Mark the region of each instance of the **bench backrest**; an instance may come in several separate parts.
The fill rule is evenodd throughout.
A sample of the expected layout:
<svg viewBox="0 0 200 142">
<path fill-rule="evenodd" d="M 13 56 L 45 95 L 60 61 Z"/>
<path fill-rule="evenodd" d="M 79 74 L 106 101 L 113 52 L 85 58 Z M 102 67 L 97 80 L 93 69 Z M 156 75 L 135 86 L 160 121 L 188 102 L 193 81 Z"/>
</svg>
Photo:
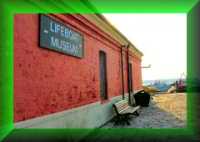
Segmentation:
<svg viewBox="0 0 200 142">
<path fill-rule="evenodd" d="M 116 112 L 118 114 L 129 107 L 128 101 L 126 100 L 122 100 L 118 102 L 113 105 Z"/>
</svg>

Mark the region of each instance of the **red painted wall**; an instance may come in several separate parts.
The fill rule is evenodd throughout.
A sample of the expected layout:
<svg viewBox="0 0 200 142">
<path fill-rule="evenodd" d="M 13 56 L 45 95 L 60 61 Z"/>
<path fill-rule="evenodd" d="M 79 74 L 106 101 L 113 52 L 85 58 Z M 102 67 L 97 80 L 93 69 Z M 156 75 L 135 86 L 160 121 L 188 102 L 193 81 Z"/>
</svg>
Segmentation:
<svg viewBox="0 0 200 142">
<path fill-rule="evenodd" d="M 81 59 L 39 47 L 39 15 L 23 14 L 16 14 L 14 20 L 14 118 L 15 122 L 21 121 L 52 113 L 66 110 L 72 108 L 95 102 L 100 101 L 99 86 L 99 51 L 102 50 L 106 52 L 107 56 L 107 67 L 108 89 L 108 97 L 111 98 L 121 94 L 121 75 L 120 52 L 119 45 L 114 39 L 107 40 L 104 38 L 109 36 L 104 33 L 94 25 L 79 15 L 77 15 L 77 18 L 69 15 L 56 15 L 60 18 L 51 15 L 77 31 L 84 35 L 84 58 Z M 141 87 L 141 77 L 140 60 L 133 58 L 133 75 L 134 89 Z M 87 24 L 93 27 L 93 29 L 88 28 Z M 83 23 L 77 19 L 82 19 Z M 105 37 L 102 37 L 103 33 Z M 126 77 L 124 77 L 126 83 Z"/>
<path fill-rule="evenodd" d="M 142 89 L 142 79 L 141 64 L 141 60 L 134 56 L 129 58 L 132 58 L 130 59 L 132 64 L 132 76 L 133 74 L 132 78 L 134 90 L 137 90 Z"/>
</svg>

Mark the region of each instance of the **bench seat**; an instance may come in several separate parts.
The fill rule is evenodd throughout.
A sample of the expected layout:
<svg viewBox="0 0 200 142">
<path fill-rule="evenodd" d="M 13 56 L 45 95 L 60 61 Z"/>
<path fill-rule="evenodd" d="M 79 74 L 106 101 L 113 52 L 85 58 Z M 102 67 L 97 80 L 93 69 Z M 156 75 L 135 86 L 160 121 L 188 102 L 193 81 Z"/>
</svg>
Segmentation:
<svg viewBox="0 0 200 142">
<path fill-rule="evenodd" d="M 132 114 L 140 108 L 140 106 L 137 106 L 135 107 L 130 106 L 128 107 L 124 110 L 118 113 L 124 114 L 131 113 Z"/>
<path fill-rule="evenodd" d="M 126 100 L 121 100 L 113 104 L 113 107 L 117 115 L 116 116 L 117 121 L 114 122 L 117 123 L 119 121 L 125 121 L 128 125 L 130 124 L 128 120 L 130 118 L 127 116 L 132 115 L 140 116 L 138 115 L 140 114 L 136 111 L 141 107 L 139 106 L 130 106 L 128 102 L 128 100 L 124 99 Z"/>
</svg>

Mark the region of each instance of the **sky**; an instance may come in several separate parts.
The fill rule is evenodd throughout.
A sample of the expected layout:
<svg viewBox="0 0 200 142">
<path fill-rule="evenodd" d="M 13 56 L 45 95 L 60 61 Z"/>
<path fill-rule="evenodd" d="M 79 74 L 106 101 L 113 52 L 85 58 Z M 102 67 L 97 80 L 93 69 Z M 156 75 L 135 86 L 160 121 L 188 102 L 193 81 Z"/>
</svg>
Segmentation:
<svg viewBox="0 0 200 142">
<path fill-rule="evenodd" d="M 142 68 L 142 76 L 143 80 L 147 80 L 170 79 L 175 79 L 186 76 L 187 60 L 186 54 L 187 46 L 187 18 L 186 14 L 103 14 L 104 17 L 116 28 L 124 35 L 128 38 L 130 42 L 134 44 L 144 55 L 142 58 L 142 66 L 147 66 L 151 63 L 151 68 Z"/>
</svg>

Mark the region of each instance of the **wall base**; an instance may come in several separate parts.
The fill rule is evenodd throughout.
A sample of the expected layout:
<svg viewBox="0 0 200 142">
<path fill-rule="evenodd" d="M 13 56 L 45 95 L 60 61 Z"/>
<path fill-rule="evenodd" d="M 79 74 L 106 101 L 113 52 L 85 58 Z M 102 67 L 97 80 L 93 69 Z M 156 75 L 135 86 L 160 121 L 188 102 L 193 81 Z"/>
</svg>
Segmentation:
<svg viewBox="0 0 200 142">
<path fill-rule="evenodd" d="M 112 118 L 115 114 L 113 110 L 112 104 L 121 99 L 122 99 L 122 96 L 112 97 L 111 99 L 108 103 L 102 104 L 99 102 L 94 103 L 76 108 L 65 111 L 39 117 L 33 119 L 27 120 L 20 122 L 15 123 L 15 128 L 94 128 L 99 127 Z"/>
</svg>

